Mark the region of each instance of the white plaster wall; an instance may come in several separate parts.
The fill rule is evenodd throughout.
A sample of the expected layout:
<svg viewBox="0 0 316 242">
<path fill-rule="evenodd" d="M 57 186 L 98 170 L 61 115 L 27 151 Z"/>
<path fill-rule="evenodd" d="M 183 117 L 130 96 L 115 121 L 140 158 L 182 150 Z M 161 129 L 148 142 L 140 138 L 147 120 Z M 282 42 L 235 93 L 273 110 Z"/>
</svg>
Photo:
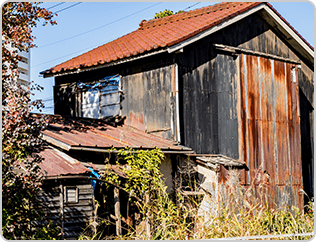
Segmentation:
<svg viewBox="0 0 316 242">
<path fill-rule="evenodd" d="M 210 215 L 216 215 L 217 211 L 218 201 L 218 184 L 217 173 L 214 171 L 203 166 L 199 165 L 197 165 L 197 170 L 198 172 L 201 185 L 200 185 L 206 192 L 205 196 L 204 196 L 200 206 L 198 210 L 198 216 L 200 216 L 204 217 L 204 222 L 206 223 L 210 222 Z"/>
<path fill-rule="evenodd" d="M 170 193 L 173 189 L 173 185 L 172 168 L 172 162 L 169 155 L 166 155 L 165 159 L 161 162 L 160 167 L 161 172 L 164 176 L 164 182 L 167 187 L 167 192 Z"/>
</svg>

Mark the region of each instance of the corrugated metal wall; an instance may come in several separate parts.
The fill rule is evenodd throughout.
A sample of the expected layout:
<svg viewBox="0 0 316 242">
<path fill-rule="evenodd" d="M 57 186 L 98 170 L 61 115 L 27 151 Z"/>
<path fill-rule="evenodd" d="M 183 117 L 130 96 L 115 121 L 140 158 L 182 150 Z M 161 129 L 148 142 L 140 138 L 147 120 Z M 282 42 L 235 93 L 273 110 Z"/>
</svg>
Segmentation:
<svg viewBox="0 0 316 242">
<path fill-rule="evenodd" d="M 141 130 L 151 133 L 156 134 L 168 139 L 175 140 L 176 129 L 175 114 L 176 116 L 175 105 L 175 65 L 170 65 L 158 68 L 122 77 L 122 88 L 125 101 L 122 102 L 122 116 L 127 115 L 126 123 Z"/>
<path fill-rule="evenodd" d="M 241 139 L 239 145 L 240 145 L 241 159 L 246 161 L 250 172 L 244 172 L 243 177 L 243 183 L 249 186 L 255 178 L 255 171 L 261 169 L 267 173 L 270 177 L 269 185 L 270 193 L 268 194 L 270 205 L 273 206 L 276 202 L 278 207 L 286 204 L 293 205 L 303 208 L 303 197 L 300 191 L 302 188 L 302 174 L 301 159 L 300 136 L 299 91 L 297 69 L 296 65 L 262 57 L 240 54 L 240 84 L 241 112 L 240 133 Z"/>
<path fill-rule="evenodd" d="M 183 144 L 194 149 L 197 153 L 204 154 L 222 154 L 234 158 L 238 158 L 238 128 L 237 105 L 237 89 L 238 71 L 235 58 L 228 55 L 218 54 L 214 59 L 202 65 L 195 69 L 191 70 L 187 67 L 180 65 L 179 68 L 182 75 L 181 79 L 182 103 L 183 116 L 181 122 L 183 122 L 183 129 L 181 130 L 183 137 Z"/>
</svg>

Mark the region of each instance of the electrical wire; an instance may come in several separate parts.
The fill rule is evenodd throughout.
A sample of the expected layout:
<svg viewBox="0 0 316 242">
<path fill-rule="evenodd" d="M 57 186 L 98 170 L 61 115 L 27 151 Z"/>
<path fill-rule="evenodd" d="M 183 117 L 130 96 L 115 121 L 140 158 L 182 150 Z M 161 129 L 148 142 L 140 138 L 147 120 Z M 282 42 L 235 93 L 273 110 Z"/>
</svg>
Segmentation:
<svg viewBox="0 0 316 242">
<path fill-rule="evenodd" d="M 42 48 L 65 41 L 73 38 L 78 37 L 80 36 L 91 32 L 102 28 L 117 22 L 125 19 L 139 13 L 155 6 L 162 3 L 163 2 L 159 2 L 159 3 L 154 4 L 150 6 L 138 11 L 126 16 L 111 22 L 106 24 L 90 30 L 84 32 L 67 38 L 54 42 L 41 46 L 37 47 L 37 49 Z"/>
<path fill-rule="evenodd" d="M 201 3 L 202 2 L 198 2 L 184 9 L 184 11 L 188 9 Z"/>
<path fill-rule="evenodd" d="M 51 7 L 47 8 L 47 10 L 51 9 L 58 6 L 63 4 L 67 2 L 62 2 L 60 3 L 59 3 Z"/>
<path fill-rule="evenodd" d="M 79 2 L 77 3 L 72 5 L 60 10 L 56 11 L 55 14 L 58 13 L 62 12 L 63 11 L 78 5 L 84 2 Z"/>
<path fill-rule="evenodd" d="M 155 4 L 150 6 L 131 14 L 119 19 L 114 21 L 98 27 L 88 31 L 81 33 L 77 35 L 72 36 L 68 38 L 58 41 L 45 45 L 38 47 L 37 49 L 45 47 L 62 42 L 91 32 L 107 26 L 114 23 L 122 20 L 141 12 L 146 10 L 157 5 L 163 3 L 161 2 Z M 85 52 L 83 51 L 88 50 L 103 43 L 102 41 L 100 44 L 96 44 L 92 46 L 69 54 L 55 59 L 40 63 L 31 67 L 35 67 L 55 61 L 72 55 L 81 52 Z M 202 2 L 198 2 L 194 4 L 184 9 L 184 10 L 188 9 L 201 3 Z"/>
<path fill-rule="evenodd" d="M 77 53 L 83 52 L 92 48 L 96 46 L 98 46 L 103 43 L 104 45 L 104 42 L 101 42 L 101 43 L 94 45 L 78 51 L 74 52 L 58 58 L 44 62 L 40 63 L 36 65 L 31 66 L 31 68 L 43 65 L 51 62 L 54 61 L 70 56 Z"/>
</svg>

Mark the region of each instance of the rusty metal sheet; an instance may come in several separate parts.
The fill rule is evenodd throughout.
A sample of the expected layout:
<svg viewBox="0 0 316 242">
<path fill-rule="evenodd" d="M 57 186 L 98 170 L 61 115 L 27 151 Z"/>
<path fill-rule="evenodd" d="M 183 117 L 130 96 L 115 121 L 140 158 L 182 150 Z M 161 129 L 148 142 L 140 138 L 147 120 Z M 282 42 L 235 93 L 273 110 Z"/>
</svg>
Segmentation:
<svg viewBox="0 0 316 242">
<path fill-rule="evenodd" d="M 284 202 L 282 196 L 288 196 L 288 204 L 302 207 L 302 195 L 298 193 L 298 187 L 302 187 L 302 179 L 300 135 L 299 101 L 297 67 L 293 64 L 258 56 L 241 54 L 240 59 L 240 115 L 239 130 L 241 131 L 240 148 L 240 159 L 246 161 L 250 172 L 242 171 L 242 182 L 246 185 L 255 184 L 256 176 L 258 170 L 269 175 L 269 180 L 268 193 L 271 192 L 268 203 L 272 206 L 276 204 Z"/>
<path fill-rule="evenodd" d="M 58 115 L 50 115 L 49 126 L 42 133 L 47 136 L 56 140 L 62 142 L 70 147 L 77 147 L 106 148 L 110 149 L 111 147 L 120 148 L 128 147 L 133 148 L 141 148 L 146 149 L 159 148 L 163 150 L 186 151 L 191 151 L 191 149 L 186 147 L 178 146 L 176 142 L 167 140 L 161 137 L 151 134 L 146 133 L 135 128 L 125 125 L 113 127 L 102 120 L 83 118 L 78 118 L 62 117 Z"/>
<path fill-rule="evenodd" d="M 39 152 L 39 154 L 43 159 L 39 166 L 40 166 L 41 170 L 47 177 L 73 174 L 79 174 L 90 173 L 90 170 L 88 169 L 78 161 L 70 157 L 64 153 L 53 148 L 49 147 L 48 147 L 43 150 L 44 151 Z"/>
<path fill-rule="evenodd" d="M 126 124 L 146 132 L 154 134 L 170 140 L 177 140 L 175 134 L 177 133 L 176 120 L 175 95 L 176 91 L 175 74 L 175 65 L 166 65 L 168 66 L 147 69 L 147 67 L 144 67 L 144 72 L 132 74 L 126 77 L 122 78 L 122 88 L 124 95 L 124 99 L 122 102 L 121 114 L 126 116 Z"/>
</svg>

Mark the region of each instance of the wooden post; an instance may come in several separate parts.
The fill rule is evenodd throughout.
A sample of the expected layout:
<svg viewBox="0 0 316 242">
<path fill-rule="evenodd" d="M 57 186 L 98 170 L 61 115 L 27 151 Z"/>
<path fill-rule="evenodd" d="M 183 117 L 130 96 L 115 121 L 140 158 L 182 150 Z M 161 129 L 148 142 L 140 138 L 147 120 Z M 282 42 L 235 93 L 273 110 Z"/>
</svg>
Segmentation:
<svg viewBox="0 0 316 242">
<path fill-rule="evenodd" d="M 60 186 L 59 184 L 60 194 L 59 198 L 60 200 L 60 216 L 61 226 L 62 240 L 64 240 L 64 188 L 62 184 L 61 180 L 59 180 Z"/>
<path fill-rule="evenodd" d="M 145 204 L 147 210 L 146 217 L 146 231 L 147 239 L 150 240 L 151 238 L 150 223 L 150 219 L 149 204 L 149 195 L 150 194 L 146 193 L 145 198 L 145 202 L 146 206 Z"/>
<path fill-rule="evenodd" d="M 122 235 L 121 220 L 120 210 L 120 206 L 119 189 L 115 187 L 114 188 L 114 204 L 115 212 L 115 216 L 117 220 L 116 221 L 116 235 Z"/>
</svg>

